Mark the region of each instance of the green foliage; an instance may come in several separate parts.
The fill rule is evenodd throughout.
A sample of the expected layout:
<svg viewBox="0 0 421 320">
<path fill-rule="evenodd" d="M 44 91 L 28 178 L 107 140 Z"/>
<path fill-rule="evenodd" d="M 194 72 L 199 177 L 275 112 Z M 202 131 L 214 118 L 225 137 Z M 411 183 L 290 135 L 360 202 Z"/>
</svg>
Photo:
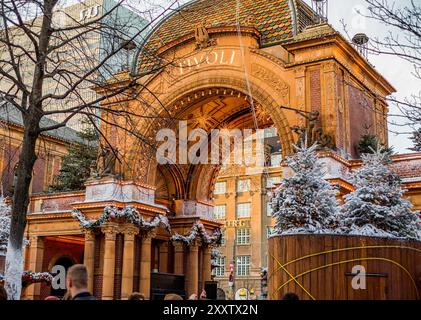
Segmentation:
<svg viewBox="0 0 421 320">
<path fill-rule="evenodd" d="M 61 168 L 59 174 L 54 179 L 54 183 L 49 186 L 49 192 L 57 192 L 81 190 L 84 188 L 84 184 L 90 175 L 90 167 L 93 161 L 95 161 L 97 157 L 97 153 L 98 133 L 93 129 L 89 128 L 77 134 L 86 142 L 83 144 L 74 144 L 69 149 L 69 154 L 63 158 Z"/>
<path fill-rule="evenodd" d="M 377 136 L 371 134 L 367 134 L 362 136 L 358 144 L 358 151 L 360 155 L 367 154 L 372 154 L 376 152 L 376 150 L 380 149 L 382 153 L 385 153 L 390 156 L 394 154 L 394 152 L 393 147 L 386 148 L 383 144 L 379 144 L 379 140 Z"/>
</svg>

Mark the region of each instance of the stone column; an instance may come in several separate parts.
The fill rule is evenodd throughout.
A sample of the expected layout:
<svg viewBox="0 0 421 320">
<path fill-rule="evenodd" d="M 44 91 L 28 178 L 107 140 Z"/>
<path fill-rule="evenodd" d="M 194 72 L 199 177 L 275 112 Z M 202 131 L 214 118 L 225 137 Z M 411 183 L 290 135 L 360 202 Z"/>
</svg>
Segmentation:
<svg viewBox="0 0 421 320">
<path fill-rule="evenodd" d="M 111 223 L 107 223 L 101 228 L 105 236 L 104 254 L 103 275 L 103 281 L 102 300 L 112 300 L 114 296 L 114 284 L 115 262 L 115 249 L 116 245 L 115 243 L 117 231 L 117 226 Z"/>
<path fill-rule="evenodd" d="M 147 300 L 150 296 L 150 285 L 151 263 L 151 248 L 152 238 L 155 237 L 155 232 L 146 232 L 142 234 L 141 250 L 140 273 L 140 284 L 139 288 L 140 293 L 144 294 Z"/>
<path fill-rule="evenodd" d="M 187 263 L 186 278 L 186 285 L 187 297 L 194 293 L 199 294 L 198 290 L 199 274 L 199 269 L 198 271 L 199 263 L 199 245 L 198 241 L 193 241 L 189 246 L 188 259 Z"/>
<path fill-rule="evenodd" d="M 162 242 L 159 247 L 159 272 L 167 273 L 168 271 L 168 242 L 166 241 L 164 242 Z"/>
<path fill-rule="evenodd" d="M 87 269 L 88 273 L 88 290 L 91 294 L 93 293 L 94 277 L 94 270 L 95 248 L 95 235 L 93 231 L 91 230 L 86 230 L 84 231 L 85 235 L 84 254 L 84 262 L 83 262 Z"/>
<path fill-rule="evenodd" d="M 212 247 L 208 245 L 207 245 L 203 247 L 203 249 L 202 276 L 202 287 L 204 290 L 205 286 L 205 282 L 211 280 L 211 255 Z"/>
<path fill-rule="evenodd" d="M 126 301 L 133 290 L 134 263 L 135 251 L 134 253 L 135 246 L 134 242 L 136 233 L 138 235 L 139 229 L 133 225 L 129 225 L 122 229 L 124 236 L 123 266 L 122 270 L 121 298 Z"/>
<path fill-rule="evenodd" d="M 176 241 L 178 242 L 173 242 L 174 250 L 174 274 L 183 275 L 184 273 L 184 245 L 182 242 Z"/>
<path fill-rule="evenodd" d="M 29 255 L 29 270 L 36 272 L 43 272 L 42 268 L 44 251 L 44 242 L 42 237 L 36 236 L 31 236 L 29 240 L 30 240 Z M 34 300 L 39 299 L 40 291 L 41 287 L 41 283 L 36 283 L 30 285 L 26 290 L 26 295 L 29 299 Z"/>
</svg>

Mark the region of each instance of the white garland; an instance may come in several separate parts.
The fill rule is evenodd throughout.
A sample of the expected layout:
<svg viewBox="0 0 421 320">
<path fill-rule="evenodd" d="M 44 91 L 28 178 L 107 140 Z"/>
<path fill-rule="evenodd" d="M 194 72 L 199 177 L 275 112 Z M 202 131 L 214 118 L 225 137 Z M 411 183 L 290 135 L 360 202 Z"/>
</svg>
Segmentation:
<svg viewBox="0 0 421 320">
<path fill-rule="evenodd" d="M 33 272 L 29 270 L 30 271 L 24 271 L 22 278 L 23 282 L 27 282 L 28 284 L 33 283 L 44 281 L 48 283 L 51 283 L 53 279 L 53 275 L 48 272 Z"/>
<path fill-rule="evenodd" d="M 22 281 L 24 282 L 31 283 L 43 281 L 50 283 L 51 283 L 53 279 L 53 275 L 51 273 L 47 272 L 33 272 L 29 270 L 30 271 L 24 271 L 22 275 Z M 4 281 L 4 275 L 0 273 L 0 281 Z"/>
<path fill-rule="evenodd" d="M 97 220 L 89 220 L 78 210 L 72 211 L 72 215 L 78 219 L 80 223 L 81 228 L 86 229 L 92 229 L 100 226 L 111 219 L 125 219 L 126 221 L 131 223 L 143 230 L 150 230 L 157 227 L 161 225 L 168 230 L 170 230 L 170 226 L 167 217 L 160 214 L 156 216 L 150 221 L 146 221 L 133 206 L 127 206 L 120 210 L 113 206 L 106 206 L 103 213 Z"/>
<path fill-rule="evenodd" d="M 214 231 L 212 235 L 209 235 L 206 231 L 204 225 L 200 222 L 195 222 L 188 235 L 182 235 L 178 234 L 178 233 L 172 236 L 170 240 L 173 241 L 178 242 L 176 241 L 187 243 L 185 244 L 189 245 L 194 241 L 197 236 L 201 236 L 200 237 L 205 244 L 214 244 L 218 245 L 221 243 L 222 235 L 222 234 L 219 228 L 218 228 Z"/>
<path fill-rule="evenodd" d="M 172 231 L 167 217 L 159 214 L 150 221 L 145 221 L 134 206 L 128 206 L 120 210 L 113 206 L 106 206 L 103 213 L 97 220 L 89 220 L 78 210 L 72 211 L 72 215 L 79 220 L 81 228 L 86 229 L 91 229 L 99 227 L 103 224 L 111 219 L 124 219 L 143 230 L 149 231 L 162 225 L 171 235 Z M 209 235 L 206 231 L 204 225 L 200 222 L 195 222 L 191 230 L 188 235 L 181 235 L 177 233 L 171 236 L 170 240 L 184 242 L 189 246 L 198 235 L 205 244 L 217 244 L 215 245 L 221 244 L 222 234 L 219 228 L 214 231 L 212 235 Z"/>
</svg>

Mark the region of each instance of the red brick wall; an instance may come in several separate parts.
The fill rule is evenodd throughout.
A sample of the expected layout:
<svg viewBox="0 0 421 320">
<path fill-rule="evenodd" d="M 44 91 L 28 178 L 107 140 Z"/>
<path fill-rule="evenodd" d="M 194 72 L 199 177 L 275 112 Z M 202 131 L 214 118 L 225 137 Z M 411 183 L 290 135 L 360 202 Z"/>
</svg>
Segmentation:
<svg viewBox="0 0 421 320">
<path fill-rule="evenodd" d="M 351 149 L 351 154 L 353 158 L 358 158 L 358 152 L 357 147 L 360 140 L 363 135 L 369 133 L 374 133 L 374 116 L 373 101 L 366 96 L 364 92 L 350 85 L 348 86 L 349 102 L 349 115 L 350 127 Z"/>
<path fill-rule="evenodd" d="M 117 300 L 121 299 L 121 293 L 122 271 L 123 257 L 124 239 L 123 234 L 117 234 L 116 239 L 115 263 L 114 282 L 114 299 L 118 299 Z"/>
<path fill-rule="evenodd" d="M 83 263 L 83 256 L 84 246 L 82 245 L 57 241 L 44 240 L 44 251 L 42 271 L 45 272 L 47 271 L 50 272 L 49 267 L 53 265 L 59 258 L 64 257 L 68 257 L 76 263 Z M 49 296 L 51 291 L 51 287 L 43 283 L 41 287 L 40 299 L 44 299 L 45 297 Z"/>
<path fill-rule="evenodd" d="M 94 272 L 94 276 L 93 295 L 97 297 L 98 300 L 102 297 L 102 293 L 103 271 L 103 266 L 101 262 L 104 260 L 102 258 L 104 254 L 104 237 L 100 234 L 96 236 L 95 243 L 95 249 Z"/>
<path fill-rule="evenodd" d="M 133 282 L 134 280 L 133 286 L 133 290 L 134 292 L 138 292 L 139 291 L 140 277 L 139 278 L 140 272 L 140 256 L 141 240 L 139 236 L 136 236 L 135 239 L 135 256 L 134 273 Z"/>
<path fill-rule="evenodd" d="M 346 149 L 345 136 L 345 119 L 344 96 L 343 91 L 344 85 L 343 86 L 344 77 L 343 70 L 339 70 L 336 79 L 336 86 L 335 90 L 338 102 L 335 107 L 336 109 L 337 128 L 336 133 L 336 141 L 335 141 L 337 148 L 342 149 Z"/>
<path fill-rule="evenodd" d="M 44 191 L 44 186 L 45 168 L 46 162 L 43 155 L 40 155 L 38 159 L 36 161 L 34 165 L 33 173 L 32 188 L 32 193 L 39 193 L 43 191 Z"/>
</svg>

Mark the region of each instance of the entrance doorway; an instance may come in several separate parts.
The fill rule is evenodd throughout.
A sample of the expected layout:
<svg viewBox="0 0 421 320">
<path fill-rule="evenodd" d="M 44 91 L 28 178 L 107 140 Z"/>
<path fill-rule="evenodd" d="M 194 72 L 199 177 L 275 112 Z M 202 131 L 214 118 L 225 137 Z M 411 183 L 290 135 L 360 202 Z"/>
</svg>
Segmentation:
<svg viewBox="0 0 421 320">
<path fill-rule="evenodd" d="M 67 270 L 75 263 L 68 257 L 60 257 L 55 263 L 54 265 L 59 265 L 64 267 L 66 271 L 66 275 L 67 274 Z M 52 286 L 51 289 L 50 295 L 52 296 L 63 297 L 66 292 L 66 289 L 54 289 Z"/>
</svg>

